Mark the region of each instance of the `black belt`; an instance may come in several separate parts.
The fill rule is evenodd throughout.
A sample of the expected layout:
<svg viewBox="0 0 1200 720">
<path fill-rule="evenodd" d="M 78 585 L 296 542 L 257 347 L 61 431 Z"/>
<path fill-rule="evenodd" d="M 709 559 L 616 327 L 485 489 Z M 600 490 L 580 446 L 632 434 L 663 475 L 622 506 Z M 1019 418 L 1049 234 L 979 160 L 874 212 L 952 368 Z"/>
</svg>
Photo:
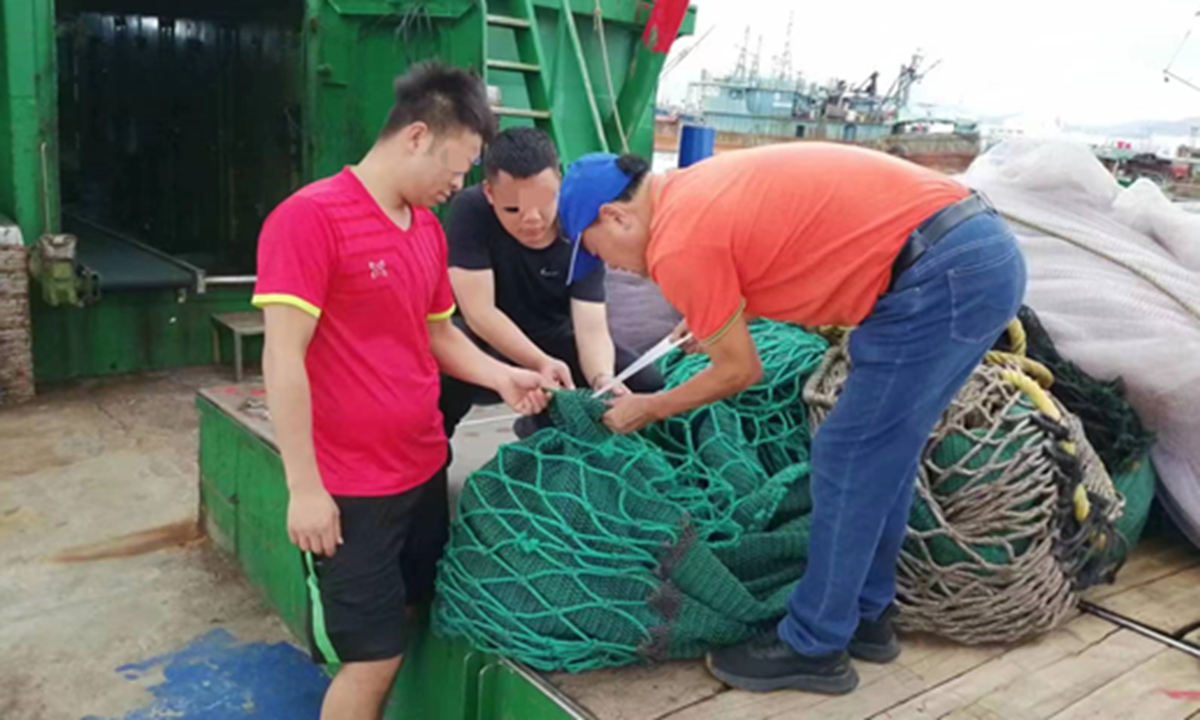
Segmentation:
<svg viewBox="0 0 1200 720">
<path fill-rule="evenodd" d="M 940 210 L 925 220 L 911 233 L 893 264 L 890 287 L 894 285 L 898 277 L 917 262 L 921 256 L 938 242 L 948 233 L 963 222 L 978 214 L 994 210 L 993 205 L 983 196 L 973 191 L 968 197 Z"/>
</svg>

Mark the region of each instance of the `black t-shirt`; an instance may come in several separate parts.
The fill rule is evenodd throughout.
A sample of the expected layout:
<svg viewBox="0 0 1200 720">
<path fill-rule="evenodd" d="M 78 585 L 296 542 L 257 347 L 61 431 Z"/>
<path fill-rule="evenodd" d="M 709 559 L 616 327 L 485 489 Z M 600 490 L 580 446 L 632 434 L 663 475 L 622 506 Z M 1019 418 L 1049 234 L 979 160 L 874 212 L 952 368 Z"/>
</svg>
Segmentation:
<svg viewBox="0 0 1200 720">
<path fill-rule="evenodd" d="M 504 229 L 480 186 L 476 185 L 461 192 L 450 204 L 446 226 L 450 266 L 470 270 L 493 270 L 496 306 L 531 338 L 547 337 L 571 330 L 570 299 L 595 302 L 605 301 L 604 269 L 603 265 L 569 287 L 566 282 L 572 250 L 568 241 L 562 237 L 546 248 L 537 250 L 526 247 Z"/>
</svg>

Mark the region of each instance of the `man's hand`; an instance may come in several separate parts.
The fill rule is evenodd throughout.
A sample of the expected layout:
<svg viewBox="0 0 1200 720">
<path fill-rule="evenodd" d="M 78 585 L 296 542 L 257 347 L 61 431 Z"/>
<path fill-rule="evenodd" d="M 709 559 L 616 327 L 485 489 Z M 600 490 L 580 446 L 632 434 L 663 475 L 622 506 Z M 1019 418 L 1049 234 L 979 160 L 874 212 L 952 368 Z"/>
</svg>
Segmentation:
<svg viewBox="0 0 1200 720">
<path fill-rule="evenodd" d="M 547 356 L 546 360 L 537 367 L 536 371 L 543 377 L 543 381 L 550 387 L 571 390 L 575 389 L 571 371 L 568 365 L 560 360 Z"/>
<path fill-rule="evenodd" d="M 627 394 L 608 402 L 610 408 L 601 418 L 604 424 L 613 432 L 619 434 L 628 434 L 638 431 L 647 425 L 660 419 L 655 411 L 657 399 L 653 394 Z"/>
<path fill-rule="evenodd" d="M 543 411 L 548 403 L 550 397 L 543 389 L 545 382 L 542 375 L 526 370 L 516 368 L 506 367 L 503 375 L 500 379 L 495 389 L 504 401 L 514 410 L 524 415 L 535 415 Z"/>
<path fill-rule="evenodd" d="M 610 373 L 601 373 L 592 379 L 591 387 L 594 391 L 598 391 L 615 377 Z M 609 390 L 614 397 L 623 397 L 632 393 L 624 383 L 618 383 Z"/>
<path fill-rule="evenodd" d="M 698 341 L 693 337 L 684 342 L 679 349 L 686 354 L 691 354 L 699 351 L 701 347 Z M 688 334 L 688 328 L 686 319 L 679 323 L 670 335 L 671 341 L 676 341 Z"/>
<path fill-rule="evenodd" d="M 341 532 L 339 511 L 331 496 L 319 482 L 307 483 L 302 486 L 291 490 L 288 506 L 287 527 L 289 538 L 299 549 L 328 557 L 334 555 L 337 546 L 343 542 Z"/>
</svg>

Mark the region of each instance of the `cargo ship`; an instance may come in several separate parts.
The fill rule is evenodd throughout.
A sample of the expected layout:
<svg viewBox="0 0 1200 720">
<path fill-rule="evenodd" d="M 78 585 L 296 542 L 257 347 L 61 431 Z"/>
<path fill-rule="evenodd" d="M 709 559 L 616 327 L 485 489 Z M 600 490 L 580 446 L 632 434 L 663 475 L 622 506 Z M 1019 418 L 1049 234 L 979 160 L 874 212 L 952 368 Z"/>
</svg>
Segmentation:
<svg viewBox="0 0 1200 720">
<path fill-rule="evenodd" d="M 750 52 L 748 28 L 734 71 L 720 76 L 704 70 L 700 80 L 690 83 L 683 107 L 658 109 L 655 120 L 655 151 L 672 152 L 678 149 L 680 130 L 686 124 L 703 125 L 715 129 L 714 152 L 774 143 L 816 140 L 858 144 L 873 147 L 946 172 L 962 172 L 981 151 L 980 135 L 975 120 L 931 116 L 921 117 L 909 111 L 910 91 L 937 63 L 926 68 L 920 51 L 904 64 L 888 88 L 881 88 L 879 71 L 855 85 L 841 78 L 818 84 L 792 72 L 790 47 L 787 43 L 770 74 L 760 72 L 761 39 L 757 51 Z"/>
</svg>

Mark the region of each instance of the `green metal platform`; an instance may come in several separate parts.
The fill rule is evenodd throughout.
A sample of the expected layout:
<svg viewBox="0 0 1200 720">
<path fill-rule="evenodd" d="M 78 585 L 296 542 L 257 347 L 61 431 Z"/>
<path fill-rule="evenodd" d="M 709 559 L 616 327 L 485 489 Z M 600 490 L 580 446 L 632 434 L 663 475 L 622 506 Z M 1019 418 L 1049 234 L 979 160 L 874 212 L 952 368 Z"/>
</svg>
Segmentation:
<svg viewBox="0 0 1200 720">
<path fill-rule="evenodd" d="M 77 261 L 95 276 L 100 292 L 130 290 L 194 290 L 203 279 L 203 270 L 178 260 L 113 229 L 72 215 L 63 215 L 63 231 L 77 236 Z"/>
<path fill-rule="evenodd" d="M 287 493 L 285 475 L 269 423 L 260 414 L 263 396 L 260 385 L 242 384 L 202 390 L 195 401 L 200 417 L 200 488 L 202 525 L 217 548 L 235 557 L 245 574 L 298 639 L 304 637 L 305 593 L 300 554 L 286 535 Z M 461 641 L 438 637 L 426 629 L 415 643 L 399 675 L 385 717 L 389 720 L 594 720 L 592 716 L 527 667 L 494 655 L 477 652 Z"/>
</svg>

